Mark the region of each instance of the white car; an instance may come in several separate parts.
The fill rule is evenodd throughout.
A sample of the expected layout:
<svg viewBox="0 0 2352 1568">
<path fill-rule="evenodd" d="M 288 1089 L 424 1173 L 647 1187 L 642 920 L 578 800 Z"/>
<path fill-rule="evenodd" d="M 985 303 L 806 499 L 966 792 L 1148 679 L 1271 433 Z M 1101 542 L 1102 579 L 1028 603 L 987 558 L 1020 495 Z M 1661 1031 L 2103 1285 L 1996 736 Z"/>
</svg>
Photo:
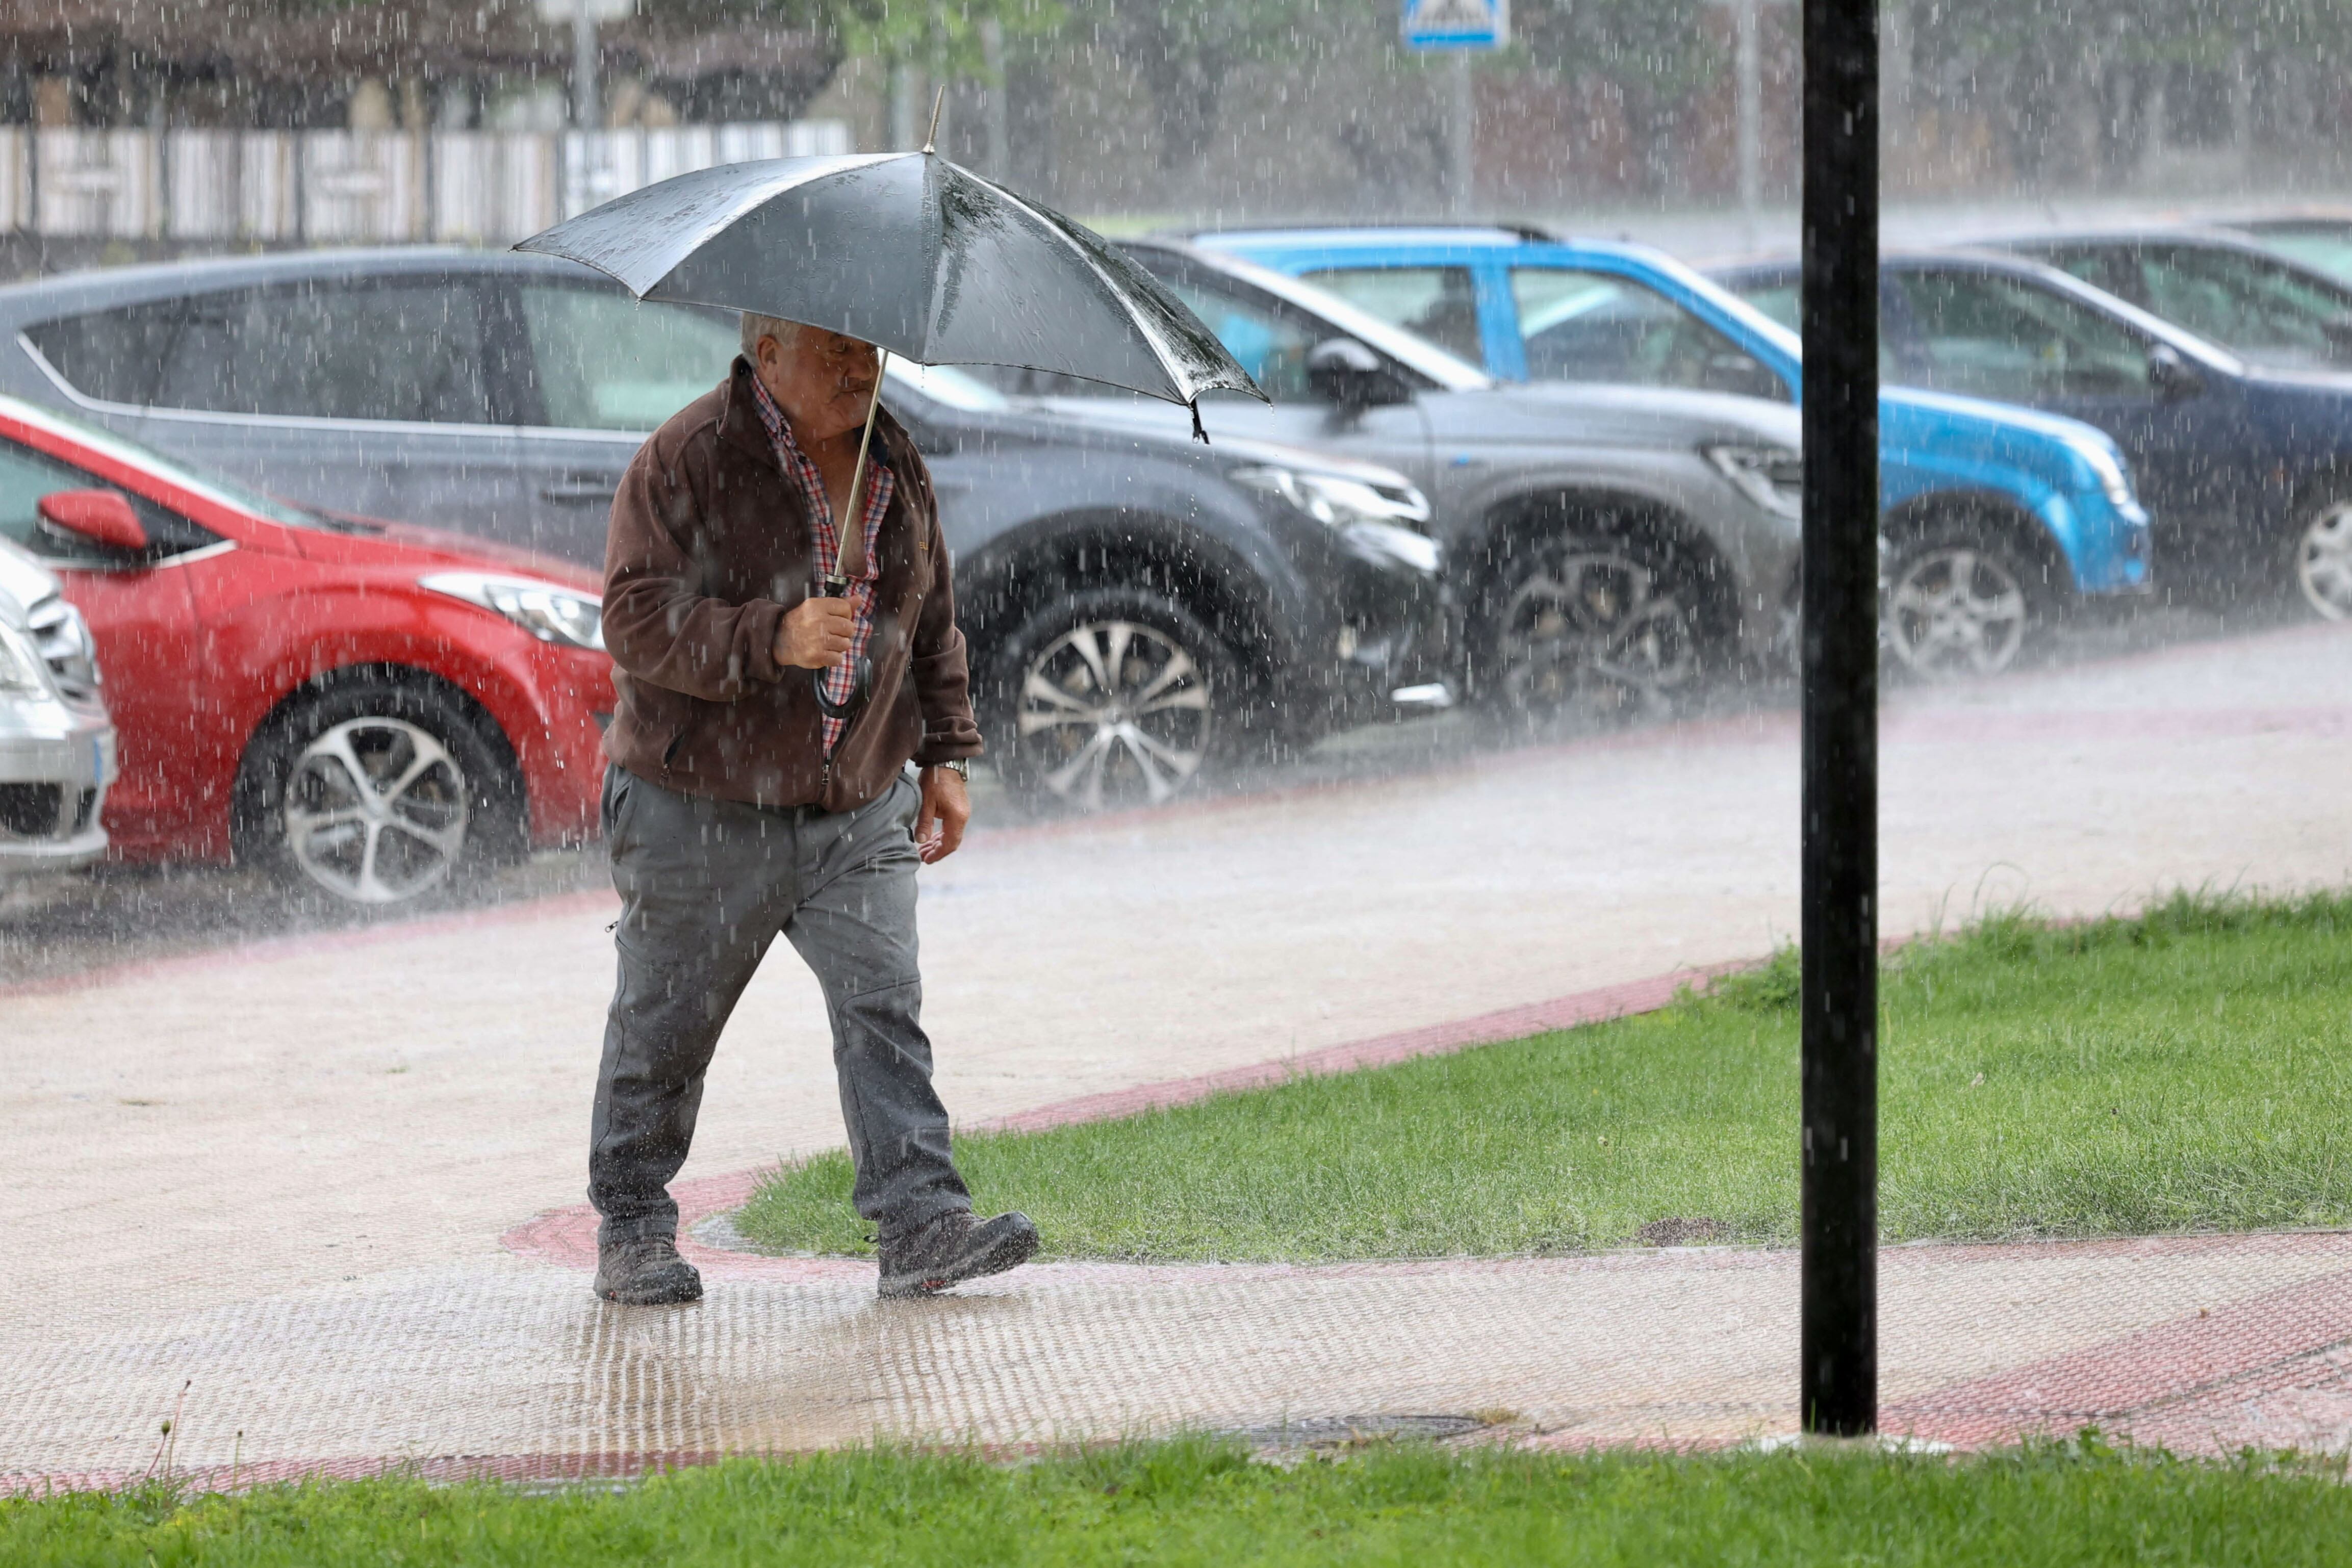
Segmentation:
<svg viewBox="0 0 2352 1568">
<path fill-rule="evenodd" d="M 0 538 L 0 880 L 79 869 L 101 858 L 109 842 L 100 819 L 105 789 L 117 774 L 116 736 L 103 702 L 92 639 L 79 612 L 61 598 L 58 580 L 28 553 Z"/>
</svg>

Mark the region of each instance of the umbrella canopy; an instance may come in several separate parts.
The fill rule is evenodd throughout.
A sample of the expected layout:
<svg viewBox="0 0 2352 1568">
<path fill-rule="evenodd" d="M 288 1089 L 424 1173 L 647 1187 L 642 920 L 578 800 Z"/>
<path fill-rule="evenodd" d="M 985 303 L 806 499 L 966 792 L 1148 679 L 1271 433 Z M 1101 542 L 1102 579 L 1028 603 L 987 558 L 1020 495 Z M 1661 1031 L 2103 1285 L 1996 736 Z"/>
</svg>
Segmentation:
<svg viewBox="0 0 2352 1568">
<path fill-rule="evenodd" d="M 1222 388 L 1265 396 L 1209 329 L 1157 280 L 1087 228 L 925 150 L 917 153 L 843 155 L 754 162 L 691 172 L 624 195 L 522 242 L 515 248 L 564 256 L 606 272 L 638 296 L 747 310 L 839 331 L 917 362 L 1001 365 L 1075 375 L 1189 405 L 1202 392 Z"/>
</svg>

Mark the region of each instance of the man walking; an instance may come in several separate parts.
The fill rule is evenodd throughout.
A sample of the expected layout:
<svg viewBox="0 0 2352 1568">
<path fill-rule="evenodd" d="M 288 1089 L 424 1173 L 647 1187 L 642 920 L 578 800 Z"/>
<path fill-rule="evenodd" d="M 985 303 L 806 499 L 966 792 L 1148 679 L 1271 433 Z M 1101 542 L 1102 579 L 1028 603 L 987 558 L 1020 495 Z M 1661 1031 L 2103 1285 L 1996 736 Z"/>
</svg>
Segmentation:
<svg viewBox="0 0 2352 1568">
<path fill-rule="evenodd" d="M 843 518 L 880 362 L 871 345 L 816 328 L 747 314 L 730 378 L 665 423 L 635 456 L 612 507 L 603 623 L 619 700 L 607 735 L 604 824 L 623 913 L 615 933 L 619 962 L 593 1114 L 589 1197 L 601 1216 L 597 1295 L 629 1305 L 696 1301 L 701 1281 L 674 1247 L 678 1210 L 666 1189 L 686 1158 L 714 1044 L 772 941 L 785 936 L 819 977 L 826 999 L 860 1216 L 876 1225 L 883 1296 L 917 1295 L 1019 1265 L 1036 1251 L 1036 1229 L 1018 1212 L 979 1222 L 950 1157 L 949 1116 L 931 1086 L 930 1045 L 920 1026 L 915 917 L 917 867 L 955 852 L 969 820 L 965 766 L 982 747 L 971 708 L 966 656 L 928 472 L 901 426 L 882 413 L 853 519 Z M 826 578 L 847 581 L 838 597 L 817 592 Z"/>
</svg>

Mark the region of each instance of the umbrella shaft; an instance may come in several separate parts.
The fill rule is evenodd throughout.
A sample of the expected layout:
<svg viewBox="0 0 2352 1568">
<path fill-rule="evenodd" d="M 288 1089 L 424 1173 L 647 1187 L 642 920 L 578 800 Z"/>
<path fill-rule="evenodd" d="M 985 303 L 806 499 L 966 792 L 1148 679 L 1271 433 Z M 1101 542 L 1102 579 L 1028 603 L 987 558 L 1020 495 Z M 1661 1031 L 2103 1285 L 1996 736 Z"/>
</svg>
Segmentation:
<svg viewBox="0 0 2352 1568">
<path fill-rule="evenodd" d="M 879 404 L 888 350 L 878 349 L 876 379 L 842 518 L 836 519 L 837 549 L 836 574 L 845 586 L 835 593 L 845 592 L 846 581 L 863 574 L 864 530 L 859 499 Z"/>
</svg>

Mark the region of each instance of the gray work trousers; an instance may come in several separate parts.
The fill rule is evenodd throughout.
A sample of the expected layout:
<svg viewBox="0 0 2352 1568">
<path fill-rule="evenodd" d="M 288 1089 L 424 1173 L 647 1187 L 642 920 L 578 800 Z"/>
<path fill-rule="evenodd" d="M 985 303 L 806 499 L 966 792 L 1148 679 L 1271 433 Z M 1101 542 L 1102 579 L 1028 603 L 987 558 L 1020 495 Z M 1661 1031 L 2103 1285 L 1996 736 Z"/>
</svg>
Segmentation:
<svg viewBox="0 0 2352 1568">
<path fill-rule="evenodd" d="M 916 1227 L 971 1202 L 950 1158 L 949 1116 L 931 1086 L 931 1046 L 920 1026 L 916 924 L 918 854 L 911 836 L 920 794 L 906 778 L 859 810 L 833 814 L 814 807 L 767 809 L 676 792 L 612 766 L 604 787 L 604 823 L 622 915 L 615 931 L 619 965 L 592 1118 L 589 1197 L 602 1217 L 602 1243 L 676 1233 L 678 1209 L 666 1189 L 686 1160 L 714 1046 L 739 998 L 777 935 L 785 936 L 819 979 L 827 1003 L 839 1088 L 855 1168 L 854 1207 L 887 1233 Z"/>
</svg>

